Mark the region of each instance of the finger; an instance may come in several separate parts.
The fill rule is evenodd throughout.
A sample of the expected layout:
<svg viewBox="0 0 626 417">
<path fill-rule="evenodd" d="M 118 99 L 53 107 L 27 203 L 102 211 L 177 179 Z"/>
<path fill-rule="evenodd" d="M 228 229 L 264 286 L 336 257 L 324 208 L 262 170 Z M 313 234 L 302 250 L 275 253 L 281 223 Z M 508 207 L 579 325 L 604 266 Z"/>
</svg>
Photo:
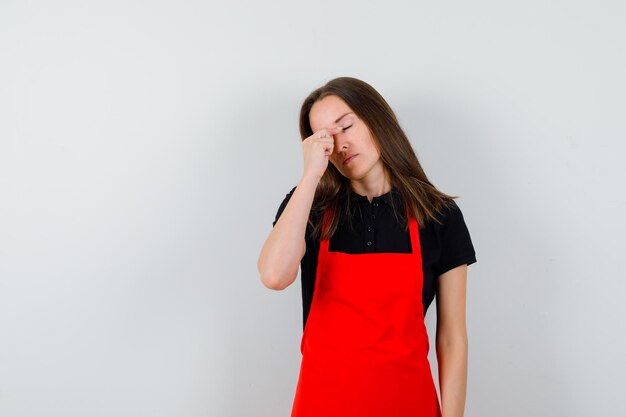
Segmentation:
<svg viewBox="0 0 626 417">
<path fill-rule="evenodd" d="M 342 130 L 344 128 L 340 125 L 335 125 L 337 126 L 333 126 L 326 128 L 322 129 L 319 138 L 321 138 L 335 135 L 336 134 Z"/>
<path fill-rule="evenodd" d="M 344 128 L 340 125 L 334 125 L 336 126 L 332 126 L 326 129 L 330 135 L 333 135 L 338 133 Z"/>
<path fill-rule="evenodd" d="M 320 139 L 328 138 L 330 136 L 328 132 L 324 128 L 318 135 L 317 133 L 317 138 Z"/>
</svg>

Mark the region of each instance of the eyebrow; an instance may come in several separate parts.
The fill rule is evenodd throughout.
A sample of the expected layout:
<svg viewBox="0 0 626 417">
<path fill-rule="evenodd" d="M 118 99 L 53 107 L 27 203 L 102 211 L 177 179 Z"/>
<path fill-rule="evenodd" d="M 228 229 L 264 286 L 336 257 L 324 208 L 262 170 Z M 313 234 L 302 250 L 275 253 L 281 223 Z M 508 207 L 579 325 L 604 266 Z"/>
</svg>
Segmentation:
<svg viewBox="0 0 626 417">
<path fill-rule="evenodd" d="M 349 114 L 353 113 L 354 112 L 349 112 L 347 113 L 346 113 L 341 116 L 336 120 L 335 119 L 335 123 L 337 123 L 344 117 Z"/>
</svg>

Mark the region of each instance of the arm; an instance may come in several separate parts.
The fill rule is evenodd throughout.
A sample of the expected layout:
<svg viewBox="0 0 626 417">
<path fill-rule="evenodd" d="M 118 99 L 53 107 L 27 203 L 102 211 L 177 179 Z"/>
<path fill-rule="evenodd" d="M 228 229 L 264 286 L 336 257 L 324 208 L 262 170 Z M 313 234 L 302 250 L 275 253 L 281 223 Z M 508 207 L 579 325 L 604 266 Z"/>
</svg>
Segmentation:
<svg viewBox="0 0 626 417">
<path fill-rule="evenodd" d="M 300 262 L 305 254 L 306 248 L 305 234 L 308 218 L 312 205 L 319 178 L 312 176 L 303 176 L 300 181 L 275 225 L 270 233 L 263 246 L 258 259 L 257 266 L 262 283 L 268 288 L 278 290 L 284 289 L 293 283 L 297 275 Z"/>
<path fill-rule="evenodd" d="M 438 277 L 439 283 L 437 298 L 437 315 L 436 348 L 442 408 L 442 417 L 463 417 L 466 397 L 468 350 L 468 341 L 466 327 L 466 290 L 467 264 L 463 264 L 446 272 Z"/>
<path fill-rule="evenodd" d="M 334 146 L 334 135 L 343 129 L 339 124 L 331 127 L 321 129 L 302 141 L 302 147 L 304 162 L 304 170 L 301 178 L 283 211 L 265 242 L 260 253 L 257 265 L 263 283 L 266 287 L 277 290 L 281 290 L 289 286 L 296 279 L 299 264 L 306 253 L 306 229 L 317 187 L 328 166 L 330 156 L 333 152 Z"/>
</svg>

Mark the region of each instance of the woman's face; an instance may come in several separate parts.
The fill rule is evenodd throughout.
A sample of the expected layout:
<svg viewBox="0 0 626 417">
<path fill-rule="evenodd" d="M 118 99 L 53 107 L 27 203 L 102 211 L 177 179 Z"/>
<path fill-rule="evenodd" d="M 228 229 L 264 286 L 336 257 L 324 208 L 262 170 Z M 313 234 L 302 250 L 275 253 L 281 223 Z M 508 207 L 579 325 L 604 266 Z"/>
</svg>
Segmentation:
<svg viewBox="0 0 626 417">
<path fill-rule="evenodd" d="M 352 180 L 365 180 L 369 177 L 382 174 L 382 162 L 378 151 L 367 127 L 364 122 L 353 113 L 351 108 L 338 96 L 330 95 L 314 103 L 309 114 L 309 119 L 312 131 L 316 132 L 323 128 L 330 128 L 336 126 L 340 126 L 345 129 L 333 135 L 334 141 L 333 153 L 329 156 L 329 160 L 338 170 L 344 176 Z M 356 155 L 345 163 L 345 157 Z"/>
</svg>

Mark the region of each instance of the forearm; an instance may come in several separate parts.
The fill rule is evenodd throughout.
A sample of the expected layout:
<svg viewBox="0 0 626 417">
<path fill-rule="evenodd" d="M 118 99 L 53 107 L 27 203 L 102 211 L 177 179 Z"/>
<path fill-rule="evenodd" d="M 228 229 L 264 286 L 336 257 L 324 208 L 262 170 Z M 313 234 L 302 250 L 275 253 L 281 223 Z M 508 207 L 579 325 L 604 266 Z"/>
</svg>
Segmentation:
<svg viewBox="0 0 626 417">
<path fill-rule="evenodd" d="M 309 177 L 302 177 L 289 201 L 274 227 L 272 229 L 261 250 L 257 263 L 257 267 L 261 277 L 261 281 L 269 288 L 280 290 L 284 289 L 292 283 L 297 275 L 299 264 L 306 250 L 305 233 L 308 219 L 319 178 Z"/>
<path fill-rule="evenodd" d="M 442 417 L 463 417 L 464 413 L 466 395 L 467 375 L 468 349 L 468 342 L 466 337 L 459 337 L 454 340 L 437 340 L 436 350 L 438 363 L 438 372 L 441 397 Z"/>
</svg>

